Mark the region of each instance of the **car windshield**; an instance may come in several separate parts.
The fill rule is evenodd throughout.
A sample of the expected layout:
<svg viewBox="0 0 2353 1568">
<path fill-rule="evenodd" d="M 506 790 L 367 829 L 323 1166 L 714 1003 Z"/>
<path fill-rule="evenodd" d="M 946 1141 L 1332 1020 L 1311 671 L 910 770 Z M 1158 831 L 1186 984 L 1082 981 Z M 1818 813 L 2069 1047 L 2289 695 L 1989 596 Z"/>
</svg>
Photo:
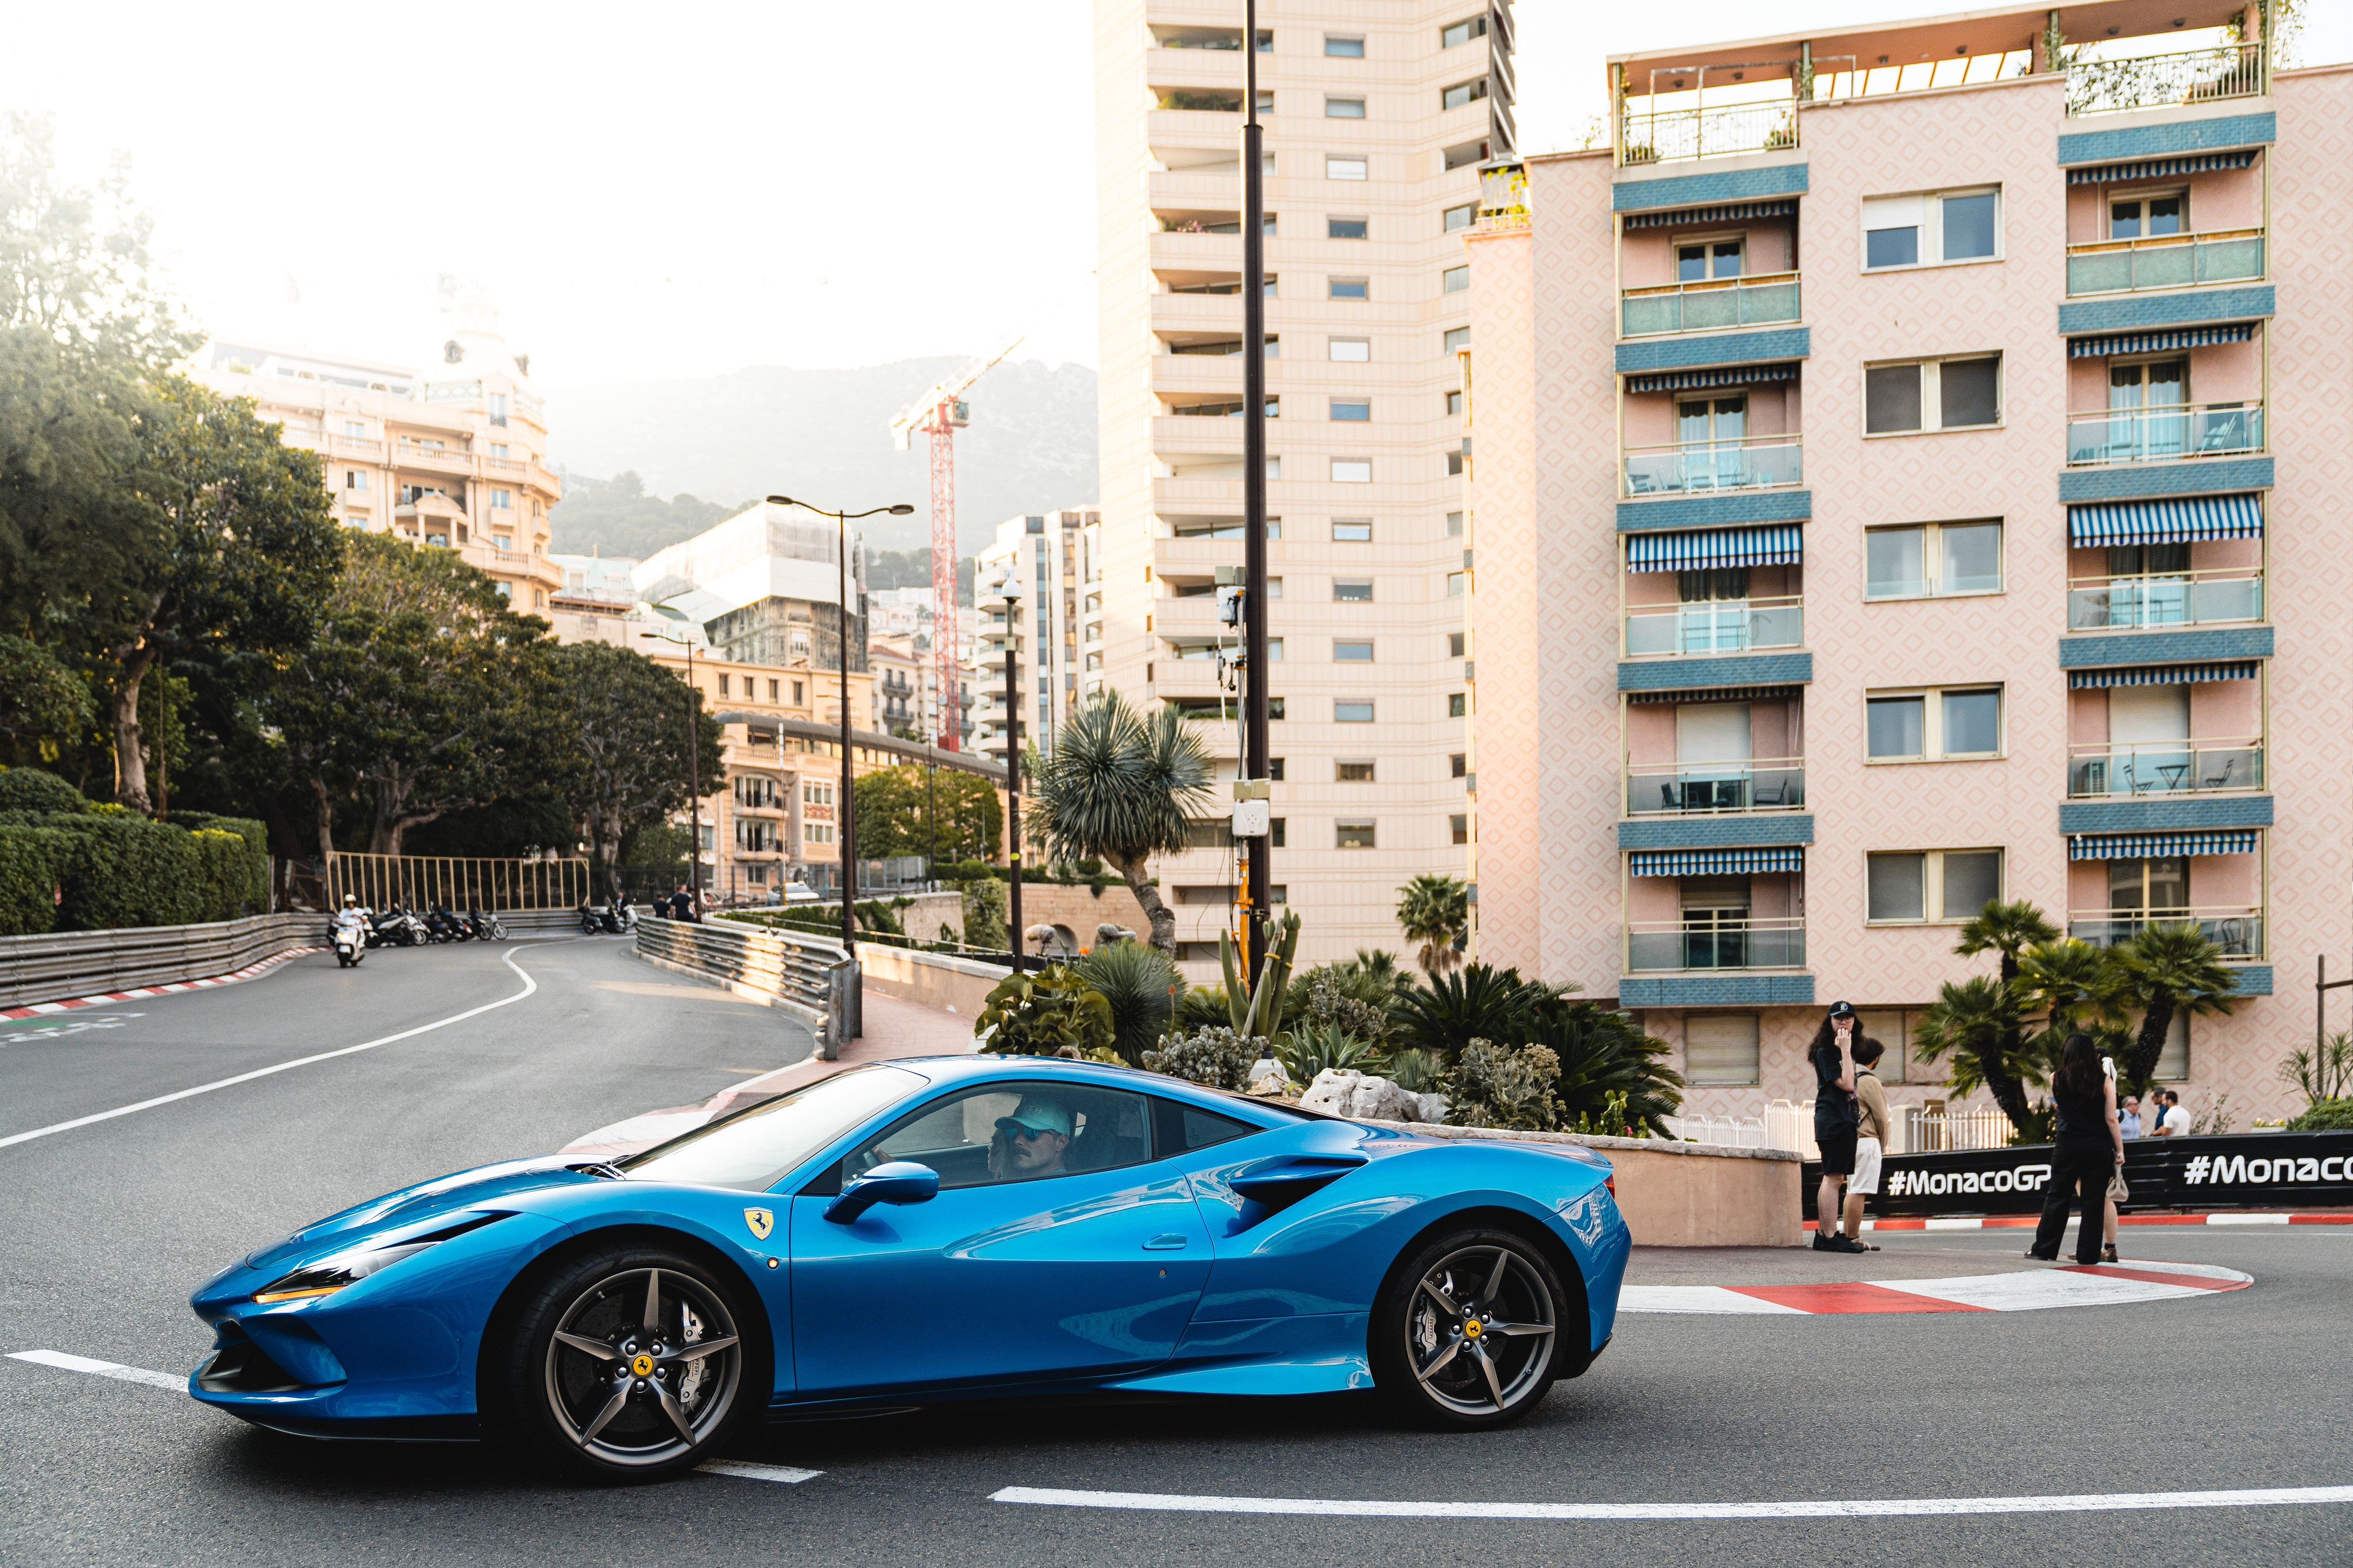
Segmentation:
<svg viewBox="0 0 2353 1568">
<path fill-rule="evenodd" d="M 628 1178 L 766 1192 L 805 1160 L 865 1120 L 925 1086 L 926 1079 L 904 1069 L 878 1066 L 852 1069 L 615 1163 Z"/>
</svg>

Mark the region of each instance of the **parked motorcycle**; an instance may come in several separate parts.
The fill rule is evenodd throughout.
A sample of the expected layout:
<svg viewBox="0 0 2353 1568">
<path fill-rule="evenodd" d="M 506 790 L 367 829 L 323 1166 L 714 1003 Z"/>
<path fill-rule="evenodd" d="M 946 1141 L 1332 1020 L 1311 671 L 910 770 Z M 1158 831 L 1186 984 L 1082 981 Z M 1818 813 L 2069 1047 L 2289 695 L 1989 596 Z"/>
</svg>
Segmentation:
<svg viewBox="0 0 2353 1568">
<path fill-rule="evenodd" d="M 424 923 L 397 905 L 392 905 L 373 921 L 367 942 L 368 946 L 421 946 L 428 938 Z"/>
<path fill-rule="evenodd" d="M 475 939 L 487 941 L 504 941 L 507 937 L 506 929 L 494 914 L 486 916 L 479 908 L 470 910 L 465 921 Z"/>
<path fill-rule="evenodd" d="M 588 934 L 630 934 L 637 928 L 637 918 L 626 901 L 613 900 L 600 906 L 583 902 L 578 911 L 583 931 Z"/>
<path fill-rule="evenodd" d="M 459 942 L 470 940 L 474 932 L 466 923 L 447 909 L 437 905 L 427 911 L 426 919 L 429 939 L 437 942 Z"/>
</svg>

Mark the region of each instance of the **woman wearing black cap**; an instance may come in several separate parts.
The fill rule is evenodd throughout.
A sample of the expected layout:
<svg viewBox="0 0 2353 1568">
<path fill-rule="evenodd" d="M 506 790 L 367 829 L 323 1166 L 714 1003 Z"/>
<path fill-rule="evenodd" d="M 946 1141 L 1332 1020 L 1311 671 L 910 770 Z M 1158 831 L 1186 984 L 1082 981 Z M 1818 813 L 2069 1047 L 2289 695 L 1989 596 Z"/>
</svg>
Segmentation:
<svg viewBox="0 0 2353 1568">
<path fill-rule="evenodd" d="M 1813 1246 L 1818 1250 L 1862 1253 L 1870 1248 L 1841 1233 L 1843 1181 L 1854 1172 L 1860 1112 L 1852 1053 L 1856 1023 L 1855 1011 L 1846 1000 L 1832 1003 L 1808 1052 L 1818 1079 L 1814 1104 L 1815 1135 L 1820 1152 L 1822 1173 L 1817 1194 L 1817 1226 Z"/>
</svg>

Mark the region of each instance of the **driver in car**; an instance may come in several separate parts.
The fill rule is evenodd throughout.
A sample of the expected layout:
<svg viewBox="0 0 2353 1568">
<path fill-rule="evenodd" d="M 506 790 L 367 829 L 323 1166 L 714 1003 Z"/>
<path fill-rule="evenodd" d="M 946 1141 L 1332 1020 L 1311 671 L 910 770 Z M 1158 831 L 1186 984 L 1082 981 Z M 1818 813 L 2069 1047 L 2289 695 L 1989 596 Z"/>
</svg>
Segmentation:
<svg viewBox="0 0 2353 1568">
<path fill-rule="evenodd" d="M 1065 1155 L 1071 1140 L 1075 1118 L 1070 1107 L 1050 1098 L 1025 1096 L 1012 1114 L 997 1119 L 989 1158 L 990 1174 L 999 1180 L 1035 1179 L 1066 1173 Z"/>
</svg>

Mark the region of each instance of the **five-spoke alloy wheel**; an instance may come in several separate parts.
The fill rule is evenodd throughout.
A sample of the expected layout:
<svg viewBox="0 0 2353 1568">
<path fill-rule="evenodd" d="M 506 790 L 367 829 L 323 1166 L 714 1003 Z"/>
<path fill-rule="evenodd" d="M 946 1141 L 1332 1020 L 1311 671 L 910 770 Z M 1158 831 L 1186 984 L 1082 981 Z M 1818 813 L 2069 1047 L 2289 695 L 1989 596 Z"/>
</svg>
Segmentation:
<svg viewBox="0 0 2353 1568">
<path fill-rule="evenodd" d="M 1371 1321 L 1371 1347 L 1377 1386 L 1405 1412 L 1430 1425 L 1459 1428 L 1499 1426 L 1516 1419 L 1537 1403 L 1558 1373 L 1557 1334 L 1582 1327 L 1559 1322 L 1559 1304 L 1567 1299 L 1554 1267 L 1535 1245 L 1514 1232 L 1483 1227 L 1467 1227 L 1437 1235 L 1396 1265 L 1377 1300 Z"/>
</svg>

